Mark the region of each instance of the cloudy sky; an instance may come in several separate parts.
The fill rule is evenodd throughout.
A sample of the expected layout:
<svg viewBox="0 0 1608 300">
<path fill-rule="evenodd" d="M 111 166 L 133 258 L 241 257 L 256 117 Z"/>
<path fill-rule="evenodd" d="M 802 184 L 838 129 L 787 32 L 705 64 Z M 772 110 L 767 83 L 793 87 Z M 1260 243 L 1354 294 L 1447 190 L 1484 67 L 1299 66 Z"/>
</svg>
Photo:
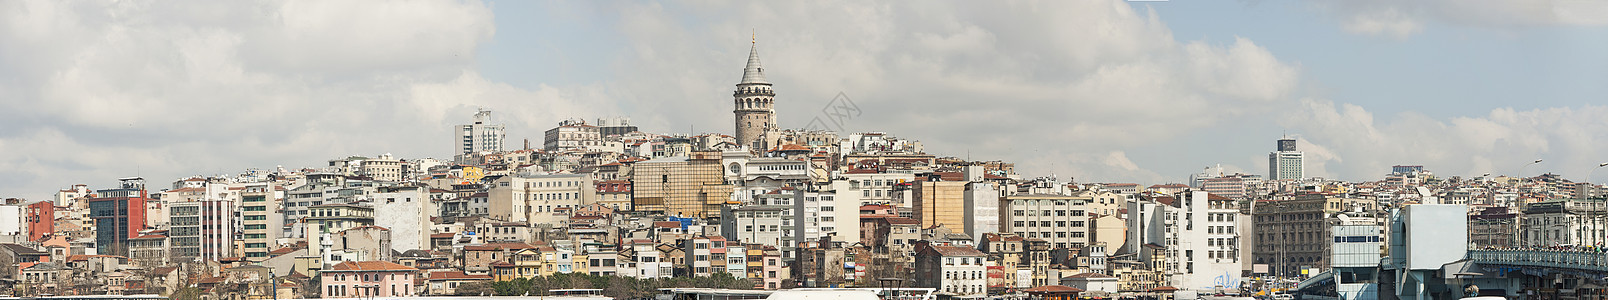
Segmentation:
<svg viewBox="0 0 1608 300">
<path fill-rule="evenodd" d="M 188 175 L 234 173 L 249 168 L 317 166 L 334 157 L 388 153 L 403 157 L 451 157 L 451 125 L 465 122 L 477 107 L 492 109 L 509 128 L 510 149 L 566 118 L 627 116 L 647 131 L 671 134 L 731 132 L 731 95 L 755 33 L 768 77 L 775 84 L 780 125 L 802 128 L 839 92 L 853 100 L 864 113 L 843 123 L 848 131 L 880 131 L 923 141 L 934 154 L 1016 162 L 1024 176 L 1054 174 L 1084 182 L 1176 183 L 1209 165 L 1264 174 L 1267 154 L 1281 135 L 1297 136 L 1308 156 L 1308 175 L 1351 180 L 1378 179 L 1393 164 L 1419 164 L 1445 175 L 1512 174 L 1537 157 L 1547 162 L 1523 170 L 1527 176 L 1549 171 L 1582 181 L 1608 154 L 1608 3 L 1586 0 L 1372 1 L 1252 1 L 1147 2 L 1095 1 L 1017 2 L 807 2 L 247 1 L 0 1 L 0 197 L 48 198 L 53 191 L 79 182 L 107 188 L 119 177 L 140 175 L 160 184 Z"/>
</svg>

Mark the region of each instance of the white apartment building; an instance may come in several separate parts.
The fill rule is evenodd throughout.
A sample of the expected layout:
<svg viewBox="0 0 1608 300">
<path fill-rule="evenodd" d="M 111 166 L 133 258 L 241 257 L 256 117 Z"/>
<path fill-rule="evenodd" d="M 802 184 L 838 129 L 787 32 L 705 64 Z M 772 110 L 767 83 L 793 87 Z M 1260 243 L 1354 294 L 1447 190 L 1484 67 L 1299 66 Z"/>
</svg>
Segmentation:
<svg viewBox="0 0 1608 300">
<path fill-rule="evenodd" d="M 1173 276 L 1174 286 L 1183 289 L 1210 289 L 1220 286 L 1237 287 L 1244 267 L 1243 259 L 1250 251 L 1241 251 L 1241 232 L 1249 229 L 1240 224 L 1250 216 L 1240 214 L 1236 200 L 1211 194 L 1203 190 L 1191 190 L 1176 194 L 1176 210 L 1168 210 L 1168 219 L 1175 220 L 1170 225 L 1167 248 L 1170 268 L 1175 272 Z"/>
<path fill-rule="evenodd" d="M 998 182 L 984 181 L 983 166 L 966 166 L 965 171 L 965 177 L 970 181 L 966 186 L 963 194 L 964 202 L 963 230 L 972 237 L 979 240 L 987 233 L 996 233 L 1000 228 L 1000 199 L 1005 196 L 1003 189 Z"/>
<path fill-rule="evenodd" d="M 730 240 L 746 244 L 757 244 L 782 248 L 791 244 L 791 240 L 787 241 L 782 240 L 787 236 L 783 234 L 783 229 L 790 229 L 792 223 L 788 213 L 792 207 L 780 205 L 751 205 L 730 209 L 727 216 L 722 217 L 722 226 L 723 234 Z"/>
<path fill-rule="evenodd" d="M 859 218 L 859 201 L 858 196 L 850 193 L 838 194 L 832 191 L 804 191 L 795 193 L 793 208 L 795 242 L 800 243 L 811 241 L 818 241 L 821 236 L 832 236 L 833 241 L 849 245 L 860 241 Z M 848 182 L 834 181 L 830 187 L 847 189 Z"/>
<path fill-rule="evenodd" d="M 453 152 L 463 156 L 473 153 L 482 152 L 503 152 L 503 144 L 506 136 L 503 125 L 499 124 L 495 125 L 490 124 L 492 111 L 481 109 L 474 115 L 472 124 L 458 125 L 453 136 L 456 146 Z"/>
<path fill-rule="evenodd" d="M 375 225 L 389 229 L 392 250 L 400 252 L 411 250 L 430 250 L 430 230 L 431 218 L 439 212 L 429 197 L 427 187 L 382 187 L 372 197 L 375 214 L 380 217 L 374 219 Z"/>
<path fill-rule="evenodd" d="M 642 239 L 632 241 L 630 247 L 632 255 L 632 260 L 625 264 L 625 267 L 620 269 L 621 276 L 633 276 L 642 279 L 668 278 L 673 276 L 673 265 L 663 257 L 662 253 L 657 250 L 657 244 L 649 240 Z"/>
<path fill-rule="evenodd" d="M 970 297 L 981 297 L 987 295 L 987 267 L 986 254 L 971 247 L 945 246 L 938 245 L 924 248 L 916 254 L 916 287 L 935 288 L 937 292 L 953 293 L 963 298 Z"/>
<path fill-rule="evenodd" d="M 1000 219 L 1000 231 L 1014 234 L 1031 239 L 1036 238 L 1048 241 L 1051 248 L 1080 248 L 1089 244 L 1089 224 L 1090 218 L 1087 213 L 1087 206 L 1092 198 L 1072 196 L 1043 194 L 1019 194 L 1005 197 L 999 201 L 1002 211 Z"/>
<path fill-rule="evenodd" d="M 889 173 L 861 170 L 850 170 L 840 176 L 850 183 L 850 192 L 858 192 L 862 201 L 862 205 L 872 204 L 893 205 L 905 208 L 911 208 L 910 203 L 899 203 L 896 199 L 909 199 L 908 194 L 901 198 L 894 193 L 909 193 L 909 190 L 896 191 L 894 187 L 898 184 L 913 181 L 915 177 L 913 173 Z"/>
<path fill-rule="evenodd" d="M 361 161 L 361 174 L 369 177 L 377 181 L 396 182 L 403 181 L 404 177 L 404 165 L 401 160 L 394 158 L 390 153 L 383 154 L 376 158 L 372 158 Z"/>
<path fill-rule="evenodd" d="M 585 149 L 589 147 L 599 147 L 603 145 L 603 136 L 600 131 L 599 127 L 587 124 L 583 120 L 575 119 L 571 119 L 560 122 L 557 127 L 550 129 L 545 132 L 544 149 L 548 151 L 554 151 L 578 149 Z"/>
</svg>

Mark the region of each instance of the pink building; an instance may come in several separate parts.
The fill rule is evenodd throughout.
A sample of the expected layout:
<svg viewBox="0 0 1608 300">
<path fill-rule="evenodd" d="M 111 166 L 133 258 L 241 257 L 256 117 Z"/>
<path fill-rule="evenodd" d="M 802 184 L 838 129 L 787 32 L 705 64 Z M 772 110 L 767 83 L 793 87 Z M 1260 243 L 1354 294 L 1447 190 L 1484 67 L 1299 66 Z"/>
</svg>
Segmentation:
<svg viewBox="0 0 1608 300">
<path fill-rule="evenodd" d="M 329 270 L 322 271 L 320 275 L 323 287 L 322 294 L 323 298 L 395 297 L 410 297 L 416 295 L 414 281 L 418 269 L 394 263 L 383 261 L 364 261 L 356 262 L 348 261 L 335 265 Z"/>
</svg>

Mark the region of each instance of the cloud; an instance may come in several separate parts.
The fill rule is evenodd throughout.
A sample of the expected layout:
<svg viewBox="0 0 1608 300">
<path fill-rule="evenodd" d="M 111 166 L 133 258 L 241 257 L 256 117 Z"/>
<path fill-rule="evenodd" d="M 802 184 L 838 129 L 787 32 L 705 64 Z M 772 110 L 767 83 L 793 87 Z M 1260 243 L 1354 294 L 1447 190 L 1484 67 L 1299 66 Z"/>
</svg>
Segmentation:
<svg viewBox="0 0 1608 300">
<path fill-rule="evenodd" d="M 1341 22 L 1342 28 L 1349 33 L 1371 35 L 1381 35 L 1401 39 L 1422 31 L 1421 21 L 1413 19 L 1397 8 L 1386 8 L 1382 9 L 1356 13 Z"/>
<path fill-rule="evenodd" d="M 1356 34 L 1382 36 L 1401 39 L 1423 31 L 1426 23 L 1435 23 L 1501 30 L 1545 26 L 1597 26 L 1608 25 L 1608 2 L 1585 0 L 1534 1 L 1524 0 L 1483 0 L 1475 1 L 1441 0 L 1415 1 L 1362 0 L 1358 1 L 1325 1 L 1313 2 L 1314 7 L 1333 16 L 1345 31 Z"/>
<path fill-rule="evenodd" d="M 1376 179 L 1388 172 L 1391 165 L 1420 165 L 1445 176 L 1477 176 L 1485 173 L 1515 175 L 1523 169 L 1524 176 L 1534 176 L 1543 173 L 1556 173 L 1577 181 L 1584 181 L 1597 164 L 1608 159 L 1601 156 L 1601 145 L 1608 141 L 1608 122 L 1601 121 L 1608 115 L 1608 107 L 1591 105 L 1579 107 L 1566 107 L 1520 111 L 1509 108 L 1492 109 L 1487 115 L 1437 120 L 1415 113 L 1405 113 L 1387 118 L 1377 118 L 1370 112 L 1356 105 L 1340 104 L 1327 100 L 1307 99 L 1299 113 L 1289 115 L 1282 123 L 1303 132 L 1301 146 L 1307 157 L 1308 175 L 1315 175 L 1312 170 L 1316 168 L 1343 179 L 1356 180 Z M 1542 164 L 1527 168 L 1523 166 L 1536 158 L 1546 159 Z"/>
<path fill-rule="evenodd" d="M 218 3 L 18 1 L 0 4 L 0 92 L 20 96 L 0 99 L 0 143 L 10 155 L 0 159 L 0 179 L 0 188 L 34 198 L 73 183 L 107 184 L 114 178 L 139 174 L 159 182 L 195 174 L 227 173 L 249 168 L 317 166 L 331 156 L 390 153 L 403 157 L 449 157 L 449 129 L 479 107 L 492 108 L 509 127 L 512 148 L 564 118 L 627 115 L 646 130 L 664 133 L 730 132 L 731 87 L 739 79 L 753 30 L 757 30 L 761 56 L 777 92 L 781 125 L 802 128 L 839 91 L 851 97 L 867 113 L 844 124 L 851 131 L 885 131 L 926 142 L 933 153 L 1021 162 L 1025 174 L 1046 174 L 1058 168 L 1094 181 L 1161 180 L 1155 162 L 1130 160 L 1123 149 L 1152 146 L 1228 119 L 1256 115 L 1285 106 L 1299 80 L 1299 66 L 1282 61 L 1248 38 L 1225 44 L 1176 40 L 1155 12 L 1118 1 L 1023 3 L 866 3 L 862 2 L 592 3 L 574 13 L 609 14 L 610 31 L 626 40 L 618 56 L 594 67 L 608 69 L 608 80 L 581 84 L 514 86 L 478 74 L 476 50 L 510 29 L 494 27 L 492 11 L 484 3 L 459 1 L 237 2 Z"/>
<path fill-rule="evenodd" d="M 624 106 L 650 112 L 645 128 L 677 128 L 692 124 L 703 132 L 730 132 L 730 90 L 739 77 L 748 50 L 750 30 L 758 29 L 758 47 L 770 81 L 776 84 L 778 117 L 783 127 L 804 127 L 839 91 L 851 97 L 866 113 L 844 123 L 848 131 L 884 131 L 925 142 L 928 152 L 1021 162 L 1020 172 L 1040 174 L 1069 169 L 1090 180 L 1157 180 L 1154 162 L 1134 161 L 1112 165 L 1101 159 L 1113 151 L 1153 145 L 1209 127 L 1225 119 L 1254 115 L 1293 104 L 1291 95 L 1300 82 L 1299 66 L 1282 60 L 1248 38 L 1238 38 L 1227 44 L 1176 40 L 1155 12 L 1116 0 L 1025 3 L 912 3 L 814 2 L 744 3 L 735 6 L 688 3 L 609 4 L 622 14 L 620 28 L 630 43 L 627 55 L 614 64 L 623 78 L 610 87 L 634 94 L 618 94 Z"/>
<path fill-rule="evenodd" d="M 0 145 L 6 154 L 0 161 L 0 195 L 45 199 L 55 189 L 82 182 L 102 188 L 118 177 L 144 175 L 156 185 L 187 175 L 233 173 L 248 168 L 319 166 L 324 159 L 355 154 L 371 155 L 392 152 L 404 157 L 448 157 L 449 125 L 464 121 L 476 105 L 508 110 L 499 116 L 520 132 L 551 122 L 544 118 L 560 112 L 592 113 L 609 109 L 577 109 L 578 98 L 592 96 L 587 85 L 563 90 L 521 90 L 486 81 L 474 72 L 475 51 L 495 34 L 492 11 L 480 2 L 432 1 L 145 2 L 141 1 L 101 2 L 13 1 L 0 3 L 0 54 L 0 107 Z"/>
</svg>

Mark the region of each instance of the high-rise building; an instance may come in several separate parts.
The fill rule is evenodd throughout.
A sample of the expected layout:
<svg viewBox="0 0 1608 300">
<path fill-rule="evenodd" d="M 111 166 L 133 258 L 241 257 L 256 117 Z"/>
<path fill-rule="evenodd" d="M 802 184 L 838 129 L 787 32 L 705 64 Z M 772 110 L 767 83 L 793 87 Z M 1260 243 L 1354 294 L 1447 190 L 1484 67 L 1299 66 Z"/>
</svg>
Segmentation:
<svg viewBox="0 0 1608 300">
<path fill-rule="evenodd" d="M 1269 174 L 1267 179 L 1271 181 L 1290 179 L 1299 179 L 1304 178 L 1303 163 L 1303 153 L 1297 150 L 1296 145 L 1296 139 L 1286 137 L 1278 140 L 1278 146 L 1277 151 L 1269 153 Z"/>
<path fill-rule="evenodd" d="M 266 184 L 246 186 L 241 193 L 241 199 L 240 206 L 243 255 L 248 261 L 262 261 L 267 259 L 270 251 L 284 231 L 285 217 L 281 209 L 283 204 L 276 184 L 270 181 Z"/>
<path fill-rule="evenodd" d="M 491 111 L 481 109 L 473 117 L 474 123 L 465 125 L 458 125 L 454 135 L 457 154 L 464 155 L 479 152 L 499 152 L 503 150 L 503 144 L 506 134 L 504 130 L 504 125 L 491 125 Z"/>
<path fill-rule="evenodd" d="M 775 94 L 772 88 L 772 84 L 766 81 L 757 52 L 757 42 L 752 46 L 750 55 L 741 82 L 737 84 L 733 95 L 736 133 L 736 140 L 738 145 L 745 146 L 762 151 L 769 146 L 757 143 L 766 132 L 776 130 L 776 120 L 773 108 L 773 99 Z"/>
<path fill-rule="evenodd" d="M 119 179 L 122 185 L 118 188 L 101 190 L 97 191 L 98 197 L 89 199 L 90 217 L 94 222 L 96 235 L 96 245 L 98 253 L 114 255 L 125 255 L 127 251 L 127 242 L 130 237 L 138 236 L 140 230 L 144 229 L 145 219 L 145 202 L 150 200 L 144 187 L 144 179 L 137 177 Z"/>
<path fill-rule="evenodd" d="M 233 201 L 210 199 L 206 200 L 169 203 L 170 219 L 169 241 L 171 254 L 174 260 L 183 262 L 202 261 L 218 261 L 224 258 L 233 256 L 235 229 L 233 215 L 235 211 Z M 245 236 L 266 234 L 254 230 Z M 247 195 L 246 201 L 257 199 Z M 266 254 L 267 248 L 259 251 Z"/>
<path fill-rule="evenodd" d="M 605 137 L 616 135 L 622 135 L 638 131 L 638 127 L 630 124 L 630 118 L 626 117 L 614 117 L 612 118 L 598 118 L 596 126 L 599 127 L 600 134 Z"/>
</svg>

